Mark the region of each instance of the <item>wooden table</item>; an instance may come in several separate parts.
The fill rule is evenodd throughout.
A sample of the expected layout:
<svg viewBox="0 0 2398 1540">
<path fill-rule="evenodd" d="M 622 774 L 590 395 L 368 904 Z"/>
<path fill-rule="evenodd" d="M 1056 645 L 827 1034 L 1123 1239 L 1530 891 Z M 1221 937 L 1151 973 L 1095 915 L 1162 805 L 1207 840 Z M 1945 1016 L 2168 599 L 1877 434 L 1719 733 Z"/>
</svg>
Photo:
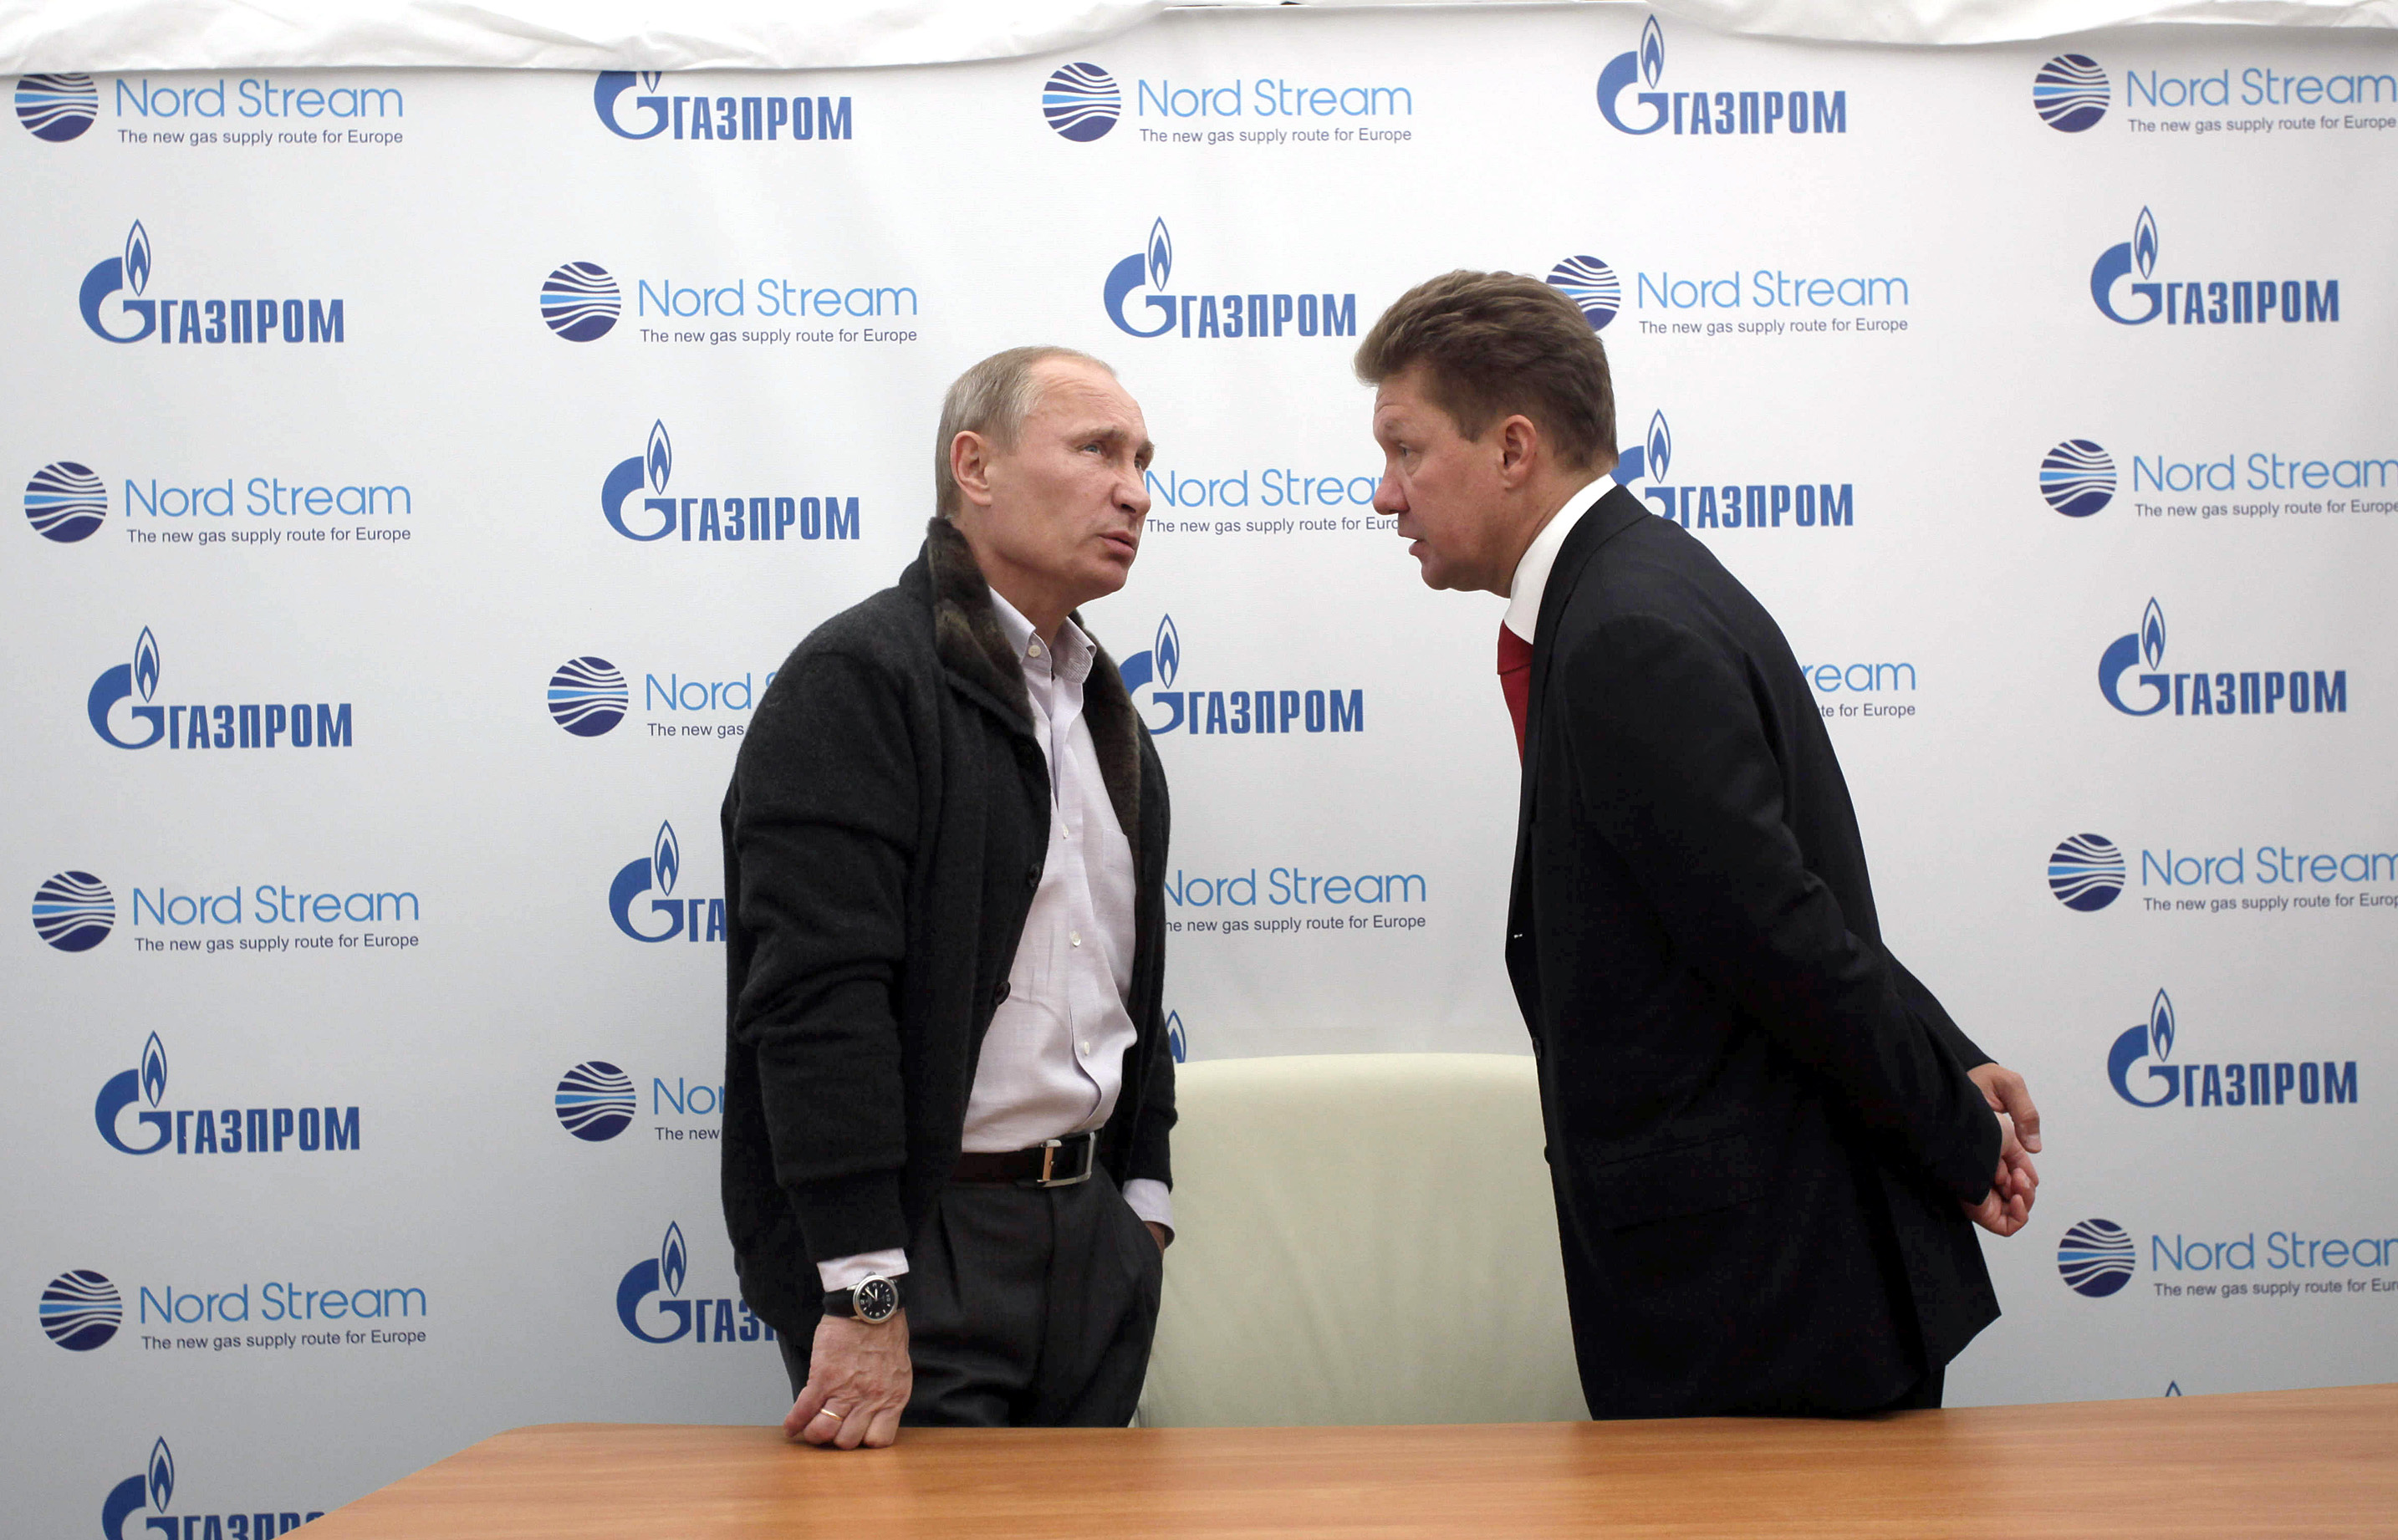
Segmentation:
<svg viewBox="0 0 2398 1540">
<path fill-rule="evenodd" d="M 788 1444 L 774 1428 L 552 1424 L 500 1434 L 311 1524 L 314 1540 L 776 1537 L 1156 1535 L 1729 1536 L 2134 1536 L 2387 1535 L 2398 1532 L 2398 1385 L 2339 1389 L 1910 1412 L 1858 1421 L 1707 1420 L 1456 1426 L 1084 1430 L 909 1430 L 893 1450 L 838 1453 Z"/>
</svg>

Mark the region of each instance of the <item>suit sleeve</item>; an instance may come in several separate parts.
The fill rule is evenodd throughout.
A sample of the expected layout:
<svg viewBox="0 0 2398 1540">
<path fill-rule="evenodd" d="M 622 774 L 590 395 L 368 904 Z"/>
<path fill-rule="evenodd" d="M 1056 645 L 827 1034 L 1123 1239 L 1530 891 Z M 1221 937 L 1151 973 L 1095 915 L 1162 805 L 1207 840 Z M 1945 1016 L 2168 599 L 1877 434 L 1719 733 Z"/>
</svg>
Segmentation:
<svg viewBox="0 0 2398 1540">
<path fill-rule="evenodd" d="M 725 834 L 739 876 L 732 899 L 752 942 L 748 968 L 733 1005 L 734 1039 L 754 1053 L 775 1181 L 791 1203 L 815 1262 L 907 1245 L 900 1194 L 906 1157 L 906 1115 L 894 991 L 906 949 L 906 885 L 917 838 L 918 776 L 901 686 L 858 660 L 835 655 L 815 656 L 788 668 L 756 714 L 736 765 Z"/>
<path fill-rule="evenodd" d="M 1169 1136 L 1177 1121 L 1175 1063 L 1170 1047 L 1164 1043 L 1165 1026 L 1161 976 L 1156 1002 L 1151 1005 L 1152 1020 L 1141 1024 L 1145 1037 L 1160 1043 L 1160 1050 L 1152 1055 L 1143 1087 L 1140 1119 L 1133 1133 L 1127 1168 L 1128 1180 L 1152 1180 L 1172 1187 Z M 1157 770 L 1152 783 L 1144 792 L 1141 820 L 1155 819 L 1160 854 L 1159 875 L 1162 885 L 1165 851 L 1170 847 L 1171 808 L 1163 769 L 1143 726 L 1139 728 L 1142 763 Z M 1147 896 L 1157 935 L 1158 965 L 1161 975 L 1165 964 L 1163 892 Z"/>
<path fill-rule="evenodd" d="M 1907 1006 L 1906 986 L 1923 993 L 1881 948 L 1849 931 L 1835 896 L 1807 868 L 1786 820 L 1781 776 L 1745 665 L 1736 653 L 1662 618 L 1632 615 L 1567 637 L 1557 659 L 1576 786 L 1583 810 L 1628 866 L 1671 938 L 1698 975 L 1830 1086 L 1852 1113 L 1938 1185 L 1967 1204 L 1986 1196 L 1999 1157 L 1999 1127 L 1936 1027 Z"/>
</svg>

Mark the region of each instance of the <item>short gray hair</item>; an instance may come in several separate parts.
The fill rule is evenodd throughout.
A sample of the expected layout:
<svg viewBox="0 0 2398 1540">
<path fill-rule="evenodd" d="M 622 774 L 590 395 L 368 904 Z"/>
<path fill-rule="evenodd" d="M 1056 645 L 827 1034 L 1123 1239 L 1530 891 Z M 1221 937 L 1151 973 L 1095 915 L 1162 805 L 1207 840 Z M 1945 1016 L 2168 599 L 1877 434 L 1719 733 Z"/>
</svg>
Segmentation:
<svg viewBox="0 0 2398 1540">
<path fill-rule="evenodd" d="M 971 367 L 948 387 L 937 429 L 936 458 L 936 511 L 941 518 L 951 518 L 959 507 L 959 493 L 950 469 L 950 449 L 958 433 L 976 432 L 1004 450 L 1012 447 L 1026 417 L 1040 405 L 1041 384 L 1035 372 L 1038 365 L 1056 358 L 1087 362 L 1114 374 L 1111 366 L 1085 353 L 1055 344 L 1016 347 L 992 355 Z"/>
</svg>

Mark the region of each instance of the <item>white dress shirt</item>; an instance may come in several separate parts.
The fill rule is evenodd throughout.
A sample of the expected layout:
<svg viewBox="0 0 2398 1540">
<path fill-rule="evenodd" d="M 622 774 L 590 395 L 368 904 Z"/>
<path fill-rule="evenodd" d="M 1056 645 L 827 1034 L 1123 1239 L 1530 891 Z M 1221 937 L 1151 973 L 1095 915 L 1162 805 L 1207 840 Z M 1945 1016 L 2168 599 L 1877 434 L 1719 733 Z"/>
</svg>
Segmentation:
<svg viewBox="0 0 2398 1540">
<path fill-rule="evenodd" d="M 1564 542 L 1580 520 L 1612 486 L 1601 486 L 1605 473 L 1571 492 L 1520 557 L 1508 591 L 1509 604 L 1502 620 L 1507 628 L 1527 643 L 1535 642 L 1538 618 L 1548 578 Z"/>
<path fill-rule="evenodd" d="M 1097 659 L 1097 649 L 1071 620 L 1061 624 L 1054 649 L 1036 635 L 1031 623 L 994 590 L 991 597 L 999 625 L 1023 667 L 1035 736 L 1048 767 L 1052 796 L 1049 838 L 1042 871 L 1010 972 L 1008 994 L 995 1012 L 984 1040 L 965 1115 L 962 1148 L 967 1153 L 1004 1153 L 1105 1125 L 1120 1096 L 1124 1057 L 1138 1036 L 1125 1003 L 1134 960 L 1136 873 L 1132 853 L 1107 791 L 1084 709 L 1084 685 Z M 819 1263 L 824 1289 L 846 1289 L 870 1274 L 896 1276 L 909 1267 L 903 1248 Z M 1140 1219 L 1172 1226 L 1170 1192 L 1160 1181 L 1127 1182 L 1124 1197 Z"/>
</svg>

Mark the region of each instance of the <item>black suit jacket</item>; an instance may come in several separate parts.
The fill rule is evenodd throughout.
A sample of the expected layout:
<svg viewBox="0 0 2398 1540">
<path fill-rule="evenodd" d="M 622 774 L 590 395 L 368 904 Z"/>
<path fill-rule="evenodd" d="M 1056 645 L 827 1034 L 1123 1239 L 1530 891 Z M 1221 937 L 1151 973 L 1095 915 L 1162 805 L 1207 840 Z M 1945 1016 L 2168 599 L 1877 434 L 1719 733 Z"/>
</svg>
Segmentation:
<svg viewBox="0 0 2398 1540">
<path fill-rule="evenodd" d="M 2000 1129 L 1965 1069 L 1987 1060 L 1881 943 L 1855 817 L 1817 704 L 1774 620 L 1693 536 L 1616 487 L 1568 535 L 1544 590 L 1535 636 L 1507 962 L 1536 1050 L 1579 1368 L 1594 1417 L 1855 1411 L 1887 1401 L 1949 1359 L 1999 1312 L 1974 1230 L 1960 1206 L 1986 1196 L 1999 1157 Z"/>
</svg>

